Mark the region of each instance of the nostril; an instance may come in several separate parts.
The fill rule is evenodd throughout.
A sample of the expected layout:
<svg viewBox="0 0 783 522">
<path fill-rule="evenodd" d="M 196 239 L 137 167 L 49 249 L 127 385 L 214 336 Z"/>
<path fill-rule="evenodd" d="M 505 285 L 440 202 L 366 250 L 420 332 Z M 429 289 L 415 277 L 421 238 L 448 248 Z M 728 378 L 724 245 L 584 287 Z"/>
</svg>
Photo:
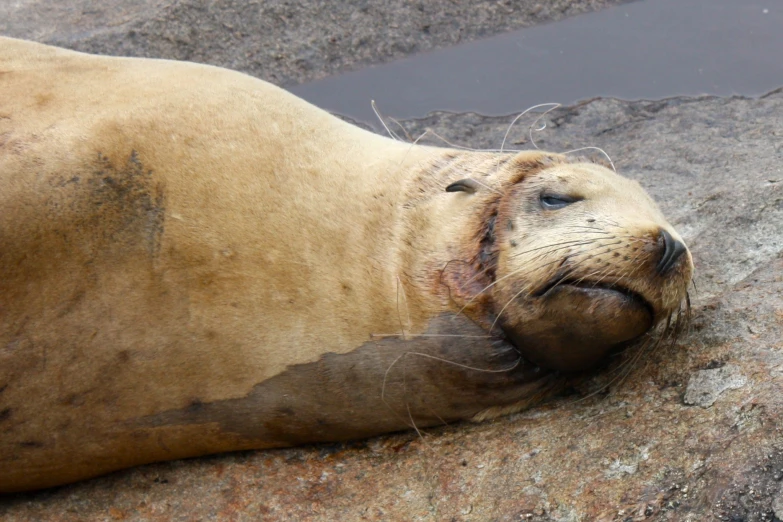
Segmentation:
<svg viewBox="0 0 783 522">
<path fill-rule="evenodd" d="M 682 255 L 687 250 L 684 244 L 680 241 L 673 238 L 669 232 L 664 229 L 660 229 L 660 236 L 663 241 L 663 254 L 656 268 L 657 272 L 662 275 L 669 271 L 676 263 Z"/>
</svg>

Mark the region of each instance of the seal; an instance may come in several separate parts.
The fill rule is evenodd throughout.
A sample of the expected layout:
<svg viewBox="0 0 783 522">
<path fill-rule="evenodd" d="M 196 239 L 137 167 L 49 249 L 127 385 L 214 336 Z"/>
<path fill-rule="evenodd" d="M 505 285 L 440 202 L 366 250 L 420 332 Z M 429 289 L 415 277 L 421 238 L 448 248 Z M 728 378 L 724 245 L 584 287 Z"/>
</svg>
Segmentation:
<svg viewBox="0 0 783 522">
<path fill-rule="evenodd" d="M 540 151 L 506 153 L 472 152 L 403 143 L 361 130 L 271 85 L 236 72 L 192 63 L 93 56 L 14 39 L 0 38 L 0 492 L 10 492 L 54 486 L 145 463 L 229 451 L 343 440 L 463 419 L 482 419 L 530 406 L 557 389 L 574 374 L 595 367 L 611 351 L 648 338 L 683 307 L 693 269 L 691 254 L 641 186 L 598 164 Z"/>
</svg>

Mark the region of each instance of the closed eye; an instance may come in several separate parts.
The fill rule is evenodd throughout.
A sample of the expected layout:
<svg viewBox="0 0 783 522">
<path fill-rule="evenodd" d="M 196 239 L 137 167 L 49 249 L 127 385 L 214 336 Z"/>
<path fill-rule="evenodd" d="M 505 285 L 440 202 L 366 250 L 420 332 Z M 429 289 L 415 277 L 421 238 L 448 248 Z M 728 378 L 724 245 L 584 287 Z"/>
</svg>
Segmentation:
<svg viewBox="0 0 783 522">
<path fill-rule="evenodd" d="M 549 210 L 556 210 L 581 200 L 581 198 L 565 195 L 541 194 L 540 199 L 542 208 Z"/>
</svg>

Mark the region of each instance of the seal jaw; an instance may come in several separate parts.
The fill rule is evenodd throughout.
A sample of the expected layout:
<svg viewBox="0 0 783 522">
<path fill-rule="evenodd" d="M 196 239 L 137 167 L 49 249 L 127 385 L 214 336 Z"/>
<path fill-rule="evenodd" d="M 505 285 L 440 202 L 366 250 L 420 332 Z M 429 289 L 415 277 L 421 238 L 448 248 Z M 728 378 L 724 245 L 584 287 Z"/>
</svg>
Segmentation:
<svg viewBox="0 0 783 522">
<path fill-rule="evenodd" d="M 505 323 L 502 328 L 514 345 L 532 361 L 547 368 L 569 372 L 581 371 L 593 368 L 609 353 L 616 348 L 643 335 L 654 326 L 654 313 L 650 304 L 638 294 L 615 287 L 584 284 L 561 283 L 551 287 L 532 300 L 531 307 L 536 313 L 532 316 L 536 319 L 514 324 Z"/>
</svg>

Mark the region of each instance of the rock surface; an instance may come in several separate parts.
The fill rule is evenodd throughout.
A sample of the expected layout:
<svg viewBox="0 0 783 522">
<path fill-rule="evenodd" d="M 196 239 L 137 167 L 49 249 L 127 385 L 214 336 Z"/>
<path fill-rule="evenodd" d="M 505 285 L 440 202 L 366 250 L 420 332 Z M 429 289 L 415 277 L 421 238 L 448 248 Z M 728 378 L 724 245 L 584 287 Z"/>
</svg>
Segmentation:
<svg viewBox="0 0 783 522">
<path fill-rule="evenodd" d="M 421 439 L 414 431 L 353 443 L 234 454 L 145 466 L 62 488 L 0 498 L 0 518 L 4 521 L 71 520 L 284 520 L 623 521 L 770 521 L 781 519 L 781 482 L 783 478 L 783 400 L 783 95 L 778 90 L 759 99 L 703 97 L 631 102 L 599 98 L 546 115 L 547 129 L 532 134 L 539 148 L 561 151 L 592 145 L 605 149 L 620 172 L 642 182 L 691 246 L 696 266 L 692 326 L 674 345 L 615 361 L 584 390 L 523 413 L 482 424 L 463 423 L 427 431 Z M 421 120 L 401 122 L 414 140 L 426 129 L 457 144 L 480 148 L 498 148 L 513 117 L 489 118 L 473 114 L 436 113 Z M 102 29 L 85 37 L 38 34 L 42 40 L 68 42 L 101 50 L 108 33 Z M 532 148 L 528 130 L 532 118 L 519 122 L 510 133 L 506 148 Z M 190 47 L 188 57 L 238 67 L 230 56 Z M 128 2 L 126 6 L 152 5 L 173 16 L 181 2 Z M 141 55 L 160 48 L 134 47 L 132 38 L 112 49 Z M 709 400 L 685 398 L 703 380 Z M 739 383 L 730 376 L 745 378 L 743 385 L 709 387 L 709 383 Z M 217 4 L 204 2 L 205 14 Z"/>
<path fill-rule="evenodd" d="M 710 369 L 702 370 L 695 372 L 691 375 L 685 391 L 683 403 L 687 405 L 697 405 L 706 408 L 712 406 L 721 394 L 726 391 L 741 388 L 747 383 L 747 379 L 744 375 L 740 374 L 734 366 L 728 364 L 722 367 Z"/>
</svg>

